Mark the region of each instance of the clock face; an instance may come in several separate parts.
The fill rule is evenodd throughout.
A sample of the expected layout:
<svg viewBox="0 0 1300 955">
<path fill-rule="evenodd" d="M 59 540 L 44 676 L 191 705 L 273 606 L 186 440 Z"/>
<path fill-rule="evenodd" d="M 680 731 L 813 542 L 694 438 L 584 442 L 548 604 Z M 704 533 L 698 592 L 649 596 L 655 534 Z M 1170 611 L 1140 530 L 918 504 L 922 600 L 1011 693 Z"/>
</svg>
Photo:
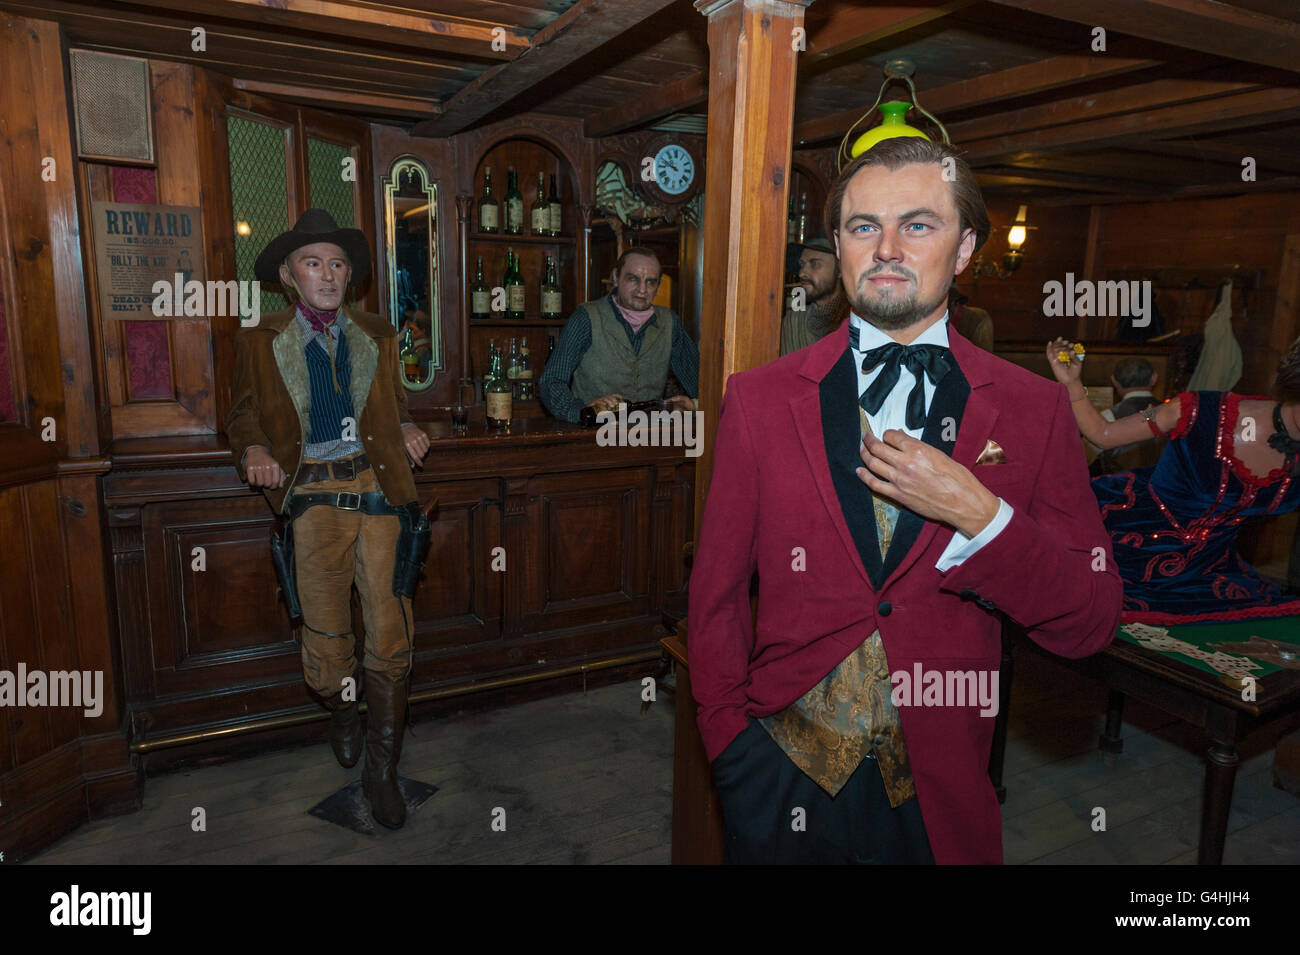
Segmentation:
<svg viewBox="0 0 1300 955">
<path fill-rule="evenodd" d="M 654 157 L 655 183 L 666 194 L 675 196 L 684 193 L 692 184 L 695 173 L 693 160 L 688 152 L 680 145 L 670 144 L 661 148 Z"/>
</svg>

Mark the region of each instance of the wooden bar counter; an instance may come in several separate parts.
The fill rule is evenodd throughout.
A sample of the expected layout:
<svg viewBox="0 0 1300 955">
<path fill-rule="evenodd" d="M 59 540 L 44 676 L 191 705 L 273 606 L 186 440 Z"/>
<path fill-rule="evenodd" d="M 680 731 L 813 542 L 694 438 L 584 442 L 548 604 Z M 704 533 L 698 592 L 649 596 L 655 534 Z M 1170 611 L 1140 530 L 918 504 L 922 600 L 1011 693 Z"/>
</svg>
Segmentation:
<svg viewBox="0 0 1300 955">
<path fill-rule="evenodd" d="M 569 676 L 575 679 L 551 690 L 582 686 L 588 670 L 651 672 L 660 656 L 657 627 L 665 602 L 685 590 L 682 546 L 692 538 L 694 460 L 679 447 L 598 447 L 594 430 L 539 416 L 514 418 L 509 435 L 485 430 L 482 406 L 473 410 L 466 435 L 453 435 L 448 412 L 421 424 L 433 445 L 415 479 L 422 504 L 438 503 L 428 564 L 415 598 L 412 699 L 416 704 Z M 104 480 L 131 745 L 161 765 L 320 734 L 323 709 L 311 702 L 302 680 L 298 645 L 277 591 L 267 543 L 274 522 L 265 498 L 240 482 L 223 436 L 116 441 L 111 450 L 112 468 Z M 361 633 L 361 615 L 354 602 L 355 629 Z"/>
</svg>

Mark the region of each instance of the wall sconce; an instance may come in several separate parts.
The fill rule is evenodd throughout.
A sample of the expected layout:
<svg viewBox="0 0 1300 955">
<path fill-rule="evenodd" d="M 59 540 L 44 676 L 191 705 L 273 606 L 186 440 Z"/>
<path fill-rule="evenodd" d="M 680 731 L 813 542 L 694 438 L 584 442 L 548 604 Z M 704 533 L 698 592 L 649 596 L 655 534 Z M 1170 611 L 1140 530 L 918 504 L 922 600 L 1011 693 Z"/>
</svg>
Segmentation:
<svg viewBox="0 0 1300 955">
<path fill-rule="evenodd" d="M 985 276 L 995 276 L 1001 279 L 1009 278 L 1019 267 L 1023 259 L 1022 247 L 1027 237 L 1027 230 L 1037 228 L 1026 224 L 1026 204 L 1019 207 L 1015 220 L 1009 229 L 1007 239 L 1008 251 L 1003 257 L 1001 267 L 985 261 L 982 256 L 976 258 L 973 267 L 973 274 L 976 279 Z"/>
</svg>

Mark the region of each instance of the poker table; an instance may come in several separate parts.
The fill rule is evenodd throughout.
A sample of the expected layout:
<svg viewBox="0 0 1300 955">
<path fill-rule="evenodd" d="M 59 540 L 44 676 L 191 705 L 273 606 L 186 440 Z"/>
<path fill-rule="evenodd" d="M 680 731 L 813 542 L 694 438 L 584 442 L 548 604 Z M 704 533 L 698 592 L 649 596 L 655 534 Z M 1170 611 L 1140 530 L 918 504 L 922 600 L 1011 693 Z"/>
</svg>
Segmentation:
<svg viewBox="0 0 1300 955">
<path fill-rule="evenodd" d="M 1110 753 L 1122 753 L 1121 731 L 1124 702 L 1129 695 L 1199 728 L 1206 738 L 1206 767 L 1197 864 L 1221 865 L 1238 760 L 1237 743 L 1252 731 L 1300 713 L 1300 615 L 1250 621 L 1148 625 L 1122 622 L 1110 647 L 1081 661 L 1051 658 L 1101 681 L 1109 690 L 1106 727 L 1099 741 L 1099 748 Z M 1005 731 L 1001 726 L 995 734 L 993 762 L 1000 768 Z M 1003 690 L 1009 699 L 1011 676 L 1008 655 L 1004 652 Z M 1036 645 L 1019 633 L 1015 645 Z M 1005 721 L 1008 708 L 1005 699 L 997 720 Z"/>
</svg>

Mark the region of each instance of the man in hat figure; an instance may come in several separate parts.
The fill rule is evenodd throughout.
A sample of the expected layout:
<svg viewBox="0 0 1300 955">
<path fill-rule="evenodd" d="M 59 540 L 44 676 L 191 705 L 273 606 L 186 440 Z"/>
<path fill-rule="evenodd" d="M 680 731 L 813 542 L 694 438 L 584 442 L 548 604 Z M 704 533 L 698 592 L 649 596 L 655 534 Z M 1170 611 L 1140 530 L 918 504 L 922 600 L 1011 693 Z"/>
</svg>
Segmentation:
<svg viewBox="0 0 1300 955">
<path fill-rule="evenodd" d="M 332 713 L 329 741 L 341 765 L 352 768 L 360 757 L 362 742 L 350 593 L 358 588 L 365 626 L 364 681 L 369 710 L 363 785 L 376 821 L 390 828 L 401 828 L 407 815 L 396 772 L 404 729 L 413 622 L 410 598 L 395 594 L 394 570 L 401 524 L 395 510 L 417 501 L 412 471 L 428 451 L 429 439 L 410 419 L 402 386 L 395 329 L 380 316 L 354 310 L 342 304 L 349 285 L 366 279 L 372 254 L 361 230 L 340 227 L 325 210 L 308 209 L 291 230 L 270 241 L 254 265 L 259 282 L 280 285 L 297 299 L 294 307 L 263 317 L 257 325 L 241 329 L 236 340 L 236 367 L 226 431 L 239 472 L 250 486 L 261 488 L 276 514 L 291 520 L 298 597 L 302 610 L 302 657 L 305 681 Z"/>
<path fill-rule="evenodd" d="M 839 328 L 849 313 L 848 301 L 843 290 L 838 261 L 834 247 L 825 236 L 820 234 L 793 248 L 799 252 L 798 284 L 792 303 L 783 316 L 780 333 L 780 354 L 784 355 L 808 346 Z"/>
</svg>

